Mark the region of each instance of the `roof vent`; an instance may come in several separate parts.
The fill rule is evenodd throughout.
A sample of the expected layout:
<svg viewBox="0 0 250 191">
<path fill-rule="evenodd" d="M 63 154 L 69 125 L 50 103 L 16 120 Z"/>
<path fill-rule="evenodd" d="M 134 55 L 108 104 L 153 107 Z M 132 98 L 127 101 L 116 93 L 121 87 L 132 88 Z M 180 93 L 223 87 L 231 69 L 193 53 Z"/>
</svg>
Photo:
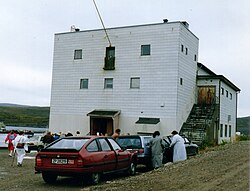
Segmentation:
<svg viewBox="0 0 250 191">
<path fill-rule="evenodd" d="M 78 28 L 76 28 L 73 24 L 70 29 L 71 32 L 79 32 L 81 30 Z"/>
<path fill-rule="evenodd" d="M 168 19 L 163 19 L 163 22 L 166 23 L 168 22 Z"/>
</svg>

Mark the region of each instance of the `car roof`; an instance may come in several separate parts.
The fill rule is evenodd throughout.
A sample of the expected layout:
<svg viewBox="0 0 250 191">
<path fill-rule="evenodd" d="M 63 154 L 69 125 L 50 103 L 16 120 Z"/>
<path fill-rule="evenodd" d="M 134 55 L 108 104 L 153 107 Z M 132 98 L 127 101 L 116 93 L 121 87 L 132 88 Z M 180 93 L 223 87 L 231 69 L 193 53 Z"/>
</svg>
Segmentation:
<svg viewBox="0 0 250 191">
<path fill-rule="evenodd" d="M 130 138 L 135 137 L 153 137 L 149 135 L 120 135 L 122 136 L 118 136 L 122 138 L 125 137 L 132 137 Z"/>
</svg>

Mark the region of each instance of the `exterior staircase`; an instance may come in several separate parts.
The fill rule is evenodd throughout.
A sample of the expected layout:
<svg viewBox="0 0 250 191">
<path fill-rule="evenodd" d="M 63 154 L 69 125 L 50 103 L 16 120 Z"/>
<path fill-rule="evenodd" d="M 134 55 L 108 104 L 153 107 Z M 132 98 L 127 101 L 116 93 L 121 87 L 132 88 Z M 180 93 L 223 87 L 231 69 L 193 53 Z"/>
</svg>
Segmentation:
<svg viewBox="0 0 250 191">
<path fill-rule="evenodd" d="M 198 144 L 196 145 L 200 145 L 205 141 L 211 140 L 211 136 L 213 136 L 214 134 L 213 130 L 211 133 L 211 129 L 214 129 L 214 124 L 217 118 L 218 108 L 219 107 L 215 104 L 200 105 L 194 104 L 194 105 L 187 120 L 183 125 L 181 129 L 180 134 L 187 136 L 192 142 Z"/>
</svg>

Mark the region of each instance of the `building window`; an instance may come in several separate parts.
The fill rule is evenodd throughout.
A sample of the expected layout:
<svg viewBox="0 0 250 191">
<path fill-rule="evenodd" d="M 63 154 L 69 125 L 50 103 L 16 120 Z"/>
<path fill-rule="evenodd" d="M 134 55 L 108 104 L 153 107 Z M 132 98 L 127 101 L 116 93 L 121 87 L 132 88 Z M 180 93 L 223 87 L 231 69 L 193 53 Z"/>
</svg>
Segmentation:
<svg viewBox="0 0 250 191">
<path fill-rule="evenodd" d="M 223 137 L 223 124 L 220 124 L 220 137 Z"/>
<path fill-rule="evenodd" d="M 106 47 L 106 55 L 105 59 L 104 68 L 102 69 L 107 70 L 114 70 L 115 68 L 115 47 Z"/>
<path fill-rule="evenodd" d="M 185 54 L 188 55 L 188 48 L 185 48 Z"/>
<path fill-rule="evenodd" d="M 80 79 L 80 89 L 88 89 L 88 79 Z"/>
<path fill-rule="evenodd" d="M 151 51 L 150 50 L 150 45 L 141 45 L 141 56 L 151 55 L 150 54 Z"/>
<path fill-rule="evenodd" d="M 195 53 L 194 57 L 194 61 L 197 61 L 197 55 Z"/>
<path fill-rule="evenodd" d="M 130 88 L 133 89 L 133 88 L 138 89 L 140 88 L 140 78 L 138 77 L 133 77 L 135 78 L 131 78 L 130 81 Z"/>
<path fill-rule="evenodd" d="M 183 78 L 180 78 L 180 85 L 183 85 Z"/>
<path fill-rule="evenodd" d="M 113 78 L 105 78 L 104 83 L 104 88 L 107 89 L 112 89 L 113 87 Z"/>
<path fill-rule="evenodd" d="M 221 95 L 224 95 L 224 88 L 221 87 Z"/>
<path fill-rule="evenodd" d="M 181 45 L 181 52 L 184 52 L 184 45 Z"/>
<path fill-rule="evenodd" d="M 226 90 L 226 97 L 228 97 L 228 90 Z"/>
<path fill-rule="evenodd" d="M 74 50 L 74 57 L 75 61 L 77 59 L 82 59 L 82 49 L 77 49 L 79 50 Z"/>
<path fill-rule="evenodd" d="M 232 100 L 232 93 L 230 93 L 230 100 Z"/>
<path fill-rule="evenodd" d="M 227 132 L 228 128 L 227 130 L 227 125 L 225 125 L 225 132 L 224 136 L 227 137 Z"/>
<path fill-rule="evenodd" d="M 229 125 L 229 137 L 231 137 L 231 131 L 232 133 L 231 126 L 231 125 Z"/>
</svg>

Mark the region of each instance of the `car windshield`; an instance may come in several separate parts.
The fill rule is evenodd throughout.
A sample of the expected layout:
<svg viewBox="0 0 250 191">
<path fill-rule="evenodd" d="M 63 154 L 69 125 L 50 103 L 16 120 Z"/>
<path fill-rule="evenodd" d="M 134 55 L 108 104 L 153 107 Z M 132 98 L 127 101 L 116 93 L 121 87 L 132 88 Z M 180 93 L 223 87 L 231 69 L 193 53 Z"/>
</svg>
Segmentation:
<svg viewBox="0 0 250 191">
<path fill-rule="evenodd" d="M 126 148 L 127 149 L 138 149 L 142 147 L 141 145 L 141 141 L 139 137 L 120 137 L 117 141 L 121 146 Z"/>
<path fill-rule="evenodd" d="M 90 139 L 87 138 L 83 138 L 85 139 L 61 139 L 53 144 L 48 146 L 48 147 L 45 148 L 47 149 L 67 149 L 80 150 L 85 143 Z"/>
</svg>

